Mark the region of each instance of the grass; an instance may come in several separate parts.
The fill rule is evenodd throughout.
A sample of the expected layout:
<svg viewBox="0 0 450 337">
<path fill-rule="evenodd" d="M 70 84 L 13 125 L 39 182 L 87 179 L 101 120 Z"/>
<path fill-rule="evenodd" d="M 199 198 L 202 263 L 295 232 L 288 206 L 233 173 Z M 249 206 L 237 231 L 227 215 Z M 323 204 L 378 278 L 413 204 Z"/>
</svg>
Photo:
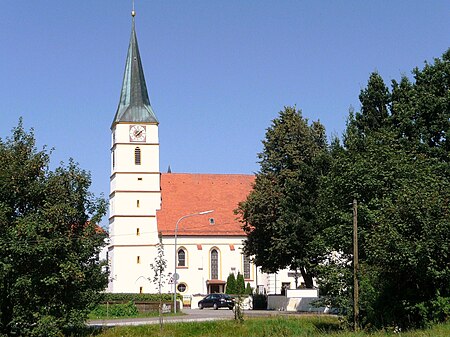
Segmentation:
<svg viewBox="0 0 450 337">
<path fill-rule="evenodd" d="M 321 336 L 337 337 L 364 336 L 380 337 L 385 336 L 418 337 L 437 337 L 450 336 L 450 323 L 437 325 L 428 330 L 419 330 L 397 334 L 386 332 L 367 333 L 363 332 L 355 333 L 341 330 L 337 317 L 325 316 L 306 317 L 300 316 L 281 316 L 277 317 L 251 318 L 246 318 L 242 325 L 232 320 L 205 322 L 177 323 L 165 323 L 162 332 L 158 325 L 129 326 L 109 328 L 95 334 L 98 337 L 143 337 L 147 336 L 168 337 L 237 337 L 241 336 L 250 337 L 277 337 L 306 336 L 310 337 Z"/>
</svg>

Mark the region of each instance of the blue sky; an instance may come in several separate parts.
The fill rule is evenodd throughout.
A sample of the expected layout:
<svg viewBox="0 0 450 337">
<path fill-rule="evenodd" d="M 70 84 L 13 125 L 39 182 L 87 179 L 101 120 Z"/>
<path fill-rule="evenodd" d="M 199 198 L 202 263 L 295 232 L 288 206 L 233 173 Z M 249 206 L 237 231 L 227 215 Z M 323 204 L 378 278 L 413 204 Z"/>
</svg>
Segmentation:
<svg viewBox="0 0 450 337">
<path fill-rule="evenodd" d="M 309 120 L 320 120 L 325 126 L 329 135 L 342 133 L 349 107 L 359 110 L 358 92 L 364 87 L 371 72 L 377 70 L 387 82 L 410 74 L 411 69 L 441 55 L 450 45 L 450 1 L 325 1 L 161 0 L 136 0 L 136 30 L 151 102 L 160 123 L 161 170 L 165 172 L 169 164 L 174 172 L 209 173 L 252 173 L 258 170 L 257 157 L 267 127 L 285 105 L 296 105 Z M 33 126 L 39 144 L 55 148 L 52 157 L 53 166 L 72 157 L 85 169 L 92 173 L 93 193 L 109 195 L 110 155 L 110 126 L 117 108 L 131 27 L 131 0 L 71 0 L 57 1 L 1 0 L 0 5 L 0 137 L 7 137 L 22 115 L 26 129 Z"/>
</svg>

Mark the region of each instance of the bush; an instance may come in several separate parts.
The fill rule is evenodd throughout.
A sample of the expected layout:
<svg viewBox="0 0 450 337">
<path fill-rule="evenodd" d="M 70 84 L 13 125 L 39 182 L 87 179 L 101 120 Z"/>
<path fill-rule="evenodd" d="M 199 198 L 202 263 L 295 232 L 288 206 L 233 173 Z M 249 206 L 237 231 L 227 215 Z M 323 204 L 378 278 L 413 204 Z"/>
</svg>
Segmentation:
<svg viewBox="0 0 450 337">
<path fill-rule="evenodd" d="M 92 311 L 91 315 L 95 317 L 132 317 L 138 315 L 138 310 L 136 306 L 133 302 L 129 301 L 128 303 L 122 304 L 109 304 L 111 305 L 103 304 L 99 305 Z"/>
<path fill-rule="evenodd" d="M 253 291 L 252 287 L 251 287 L 249 282 L 247 282 L 247 285 L 245 290 L 245 294 L 250 295 L 252 295 Z"/>
<path fill-rule="evenodd" d="M 230 273 L 227 279 L 226 288 L 226 294 L 235 294 L 236 292 L 236 279 L 234 273 Z"/>
<path fill-rule="evenodd" d="M 239 272 L 238 273 L 236 279 L 236 285 L 235 294 L 240 295 L 245 294 L 245 283 L 243 275 Z"/>
<path fill-rule="evenodd" d="M 129 293 L 104 293 L 102 300 L 104 302 L 125 301 L 140 302 L 140 301 L 144 302 L 148 301 L 149 302 L 159 302 L 160 299 L 159 294 L 151 294 Z M 162 301 L 169 301 L 173 300 L 173 294 L 161 294 L 162 298 Z M 181 295 L 177 294 L 179 295 L 181 299 Z"/>
</svg>

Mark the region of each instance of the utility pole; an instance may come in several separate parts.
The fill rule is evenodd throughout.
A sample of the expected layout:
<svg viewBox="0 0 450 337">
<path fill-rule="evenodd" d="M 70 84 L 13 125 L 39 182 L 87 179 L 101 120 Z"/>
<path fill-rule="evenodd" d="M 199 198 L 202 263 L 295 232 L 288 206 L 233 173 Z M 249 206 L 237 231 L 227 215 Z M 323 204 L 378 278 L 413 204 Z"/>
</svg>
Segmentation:
<svg viewBox="0 0 450 337">
<path fill-rule="evenodd" d="M 358 248 L 357 215 L 357 201 L 355 198 L 353 201 L 353 260 L 353 264 L 354 268 L 353 272 L 354 288 L 354 330 L 357 331 L 359 330 L 358 318 L 359 314 L 359 308 L 358 303 L 359 297 L 358 274 Z"/>
</svg>

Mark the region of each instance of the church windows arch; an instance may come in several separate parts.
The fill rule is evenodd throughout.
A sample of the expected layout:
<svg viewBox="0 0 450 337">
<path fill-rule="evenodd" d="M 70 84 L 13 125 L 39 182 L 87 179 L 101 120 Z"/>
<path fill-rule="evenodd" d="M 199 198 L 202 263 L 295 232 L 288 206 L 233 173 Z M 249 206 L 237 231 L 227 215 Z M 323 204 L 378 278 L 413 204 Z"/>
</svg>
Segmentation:
<svg viewBox="0 0 450 337">
<path fill-rule="evenodd" d="M 138 147 L 136 147 L 134 151 L 135 159 L 135 165 L 141 165 L 141 149 Z"/>
<path fill-rule="evenodd" d="M 244 253 L 243 258 L 243 273 L 244 279 L 251 279 L 251 267 L 250 260 Z"/>
<path fill-rule="evenodd" d="M 185 248 L 183 247 L 182 247 L 178 249 L 177 254 L 177 267 L 187 267 L 187 252 Z"/>
<path fill-rule="evenodd" d="M 215 279 L 219 279 L 219 252 L 217 248 L 213 248 L 210 252 L 210 279 L 214 280 Z"/>
</svg>

